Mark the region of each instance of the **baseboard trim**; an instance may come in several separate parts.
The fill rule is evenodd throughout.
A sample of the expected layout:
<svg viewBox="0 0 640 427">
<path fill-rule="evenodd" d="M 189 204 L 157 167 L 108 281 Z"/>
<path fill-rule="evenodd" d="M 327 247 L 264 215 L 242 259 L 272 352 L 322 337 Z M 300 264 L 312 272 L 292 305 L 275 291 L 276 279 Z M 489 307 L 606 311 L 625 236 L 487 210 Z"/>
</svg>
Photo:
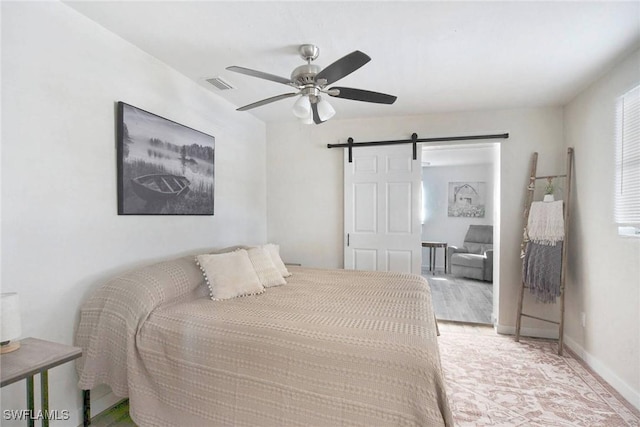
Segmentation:
<svg viewBox="0 0 640 427">
<path fill-rule="evenodd" d="M 565 335 L 564 342 L 569 349 L 574 353 L 613 388 L 632 405 L 637 409 L 640 410 L 640 391 L 635 390 L 617 375 L 596 357 L 589 353 L 578 343 Z"/>
<path fill-rule="evenodd" d="M 558 339 L 559 335 L 557 329 L 553 329 L 531 328 L 521 327 L 520 335 L 526 337 L 540 338 L 553 339 Z M 509 326 L 497 324 L 496 330 L 499 334 L 508 335 L 515 335 L 515 326 Z"/>
</svg>

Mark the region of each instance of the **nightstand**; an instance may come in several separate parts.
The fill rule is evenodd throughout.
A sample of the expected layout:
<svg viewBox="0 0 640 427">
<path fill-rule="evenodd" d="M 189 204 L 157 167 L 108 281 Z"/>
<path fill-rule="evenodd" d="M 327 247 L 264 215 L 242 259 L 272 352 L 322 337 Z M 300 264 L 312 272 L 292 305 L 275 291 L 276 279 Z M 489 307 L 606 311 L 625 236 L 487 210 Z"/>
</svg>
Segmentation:
<svg viewBox="0 0 640 427">
<path fill-rule="evenodd" d="M 10 353 L 2 354 L 0 358 L 1 372 L 1 379 L 0 388 L 23 379 L 27 379 L 27 406 L 28 412 L 25 417 L 30 427 L 34 426 L 33 416 L 35 412 L 34 407 L 34 375 L 40 374 L 41 384 L 41 411 L 40 416 L 42 426 L 49 426 L 49 417 L 54 411 L 49 412 L 48 401 L 48 370 L 52 368 L 68 362 L 80 357 L 82 353 L 81 348 L 56 343 L 35 338 L 26 338 L 20 341 L 20 348 Z M 58 410 L 54 416 L 65 416 Z"/>
</svg>

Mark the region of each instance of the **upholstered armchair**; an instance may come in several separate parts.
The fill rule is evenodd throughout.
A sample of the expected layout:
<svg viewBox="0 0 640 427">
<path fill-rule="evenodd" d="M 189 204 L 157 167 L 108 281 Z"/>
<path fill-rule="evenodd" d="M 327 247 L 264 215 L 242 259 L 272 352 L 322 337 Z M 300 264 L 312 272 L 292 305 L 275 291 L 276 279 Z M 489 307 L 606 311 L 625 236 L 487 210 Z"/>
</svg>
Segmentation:
<svg viewBox="0 0 640 427">
<path fill-rule="evenodd" d="M 447 250 L 448 263 L 452 275 L 465 277 L 492 282 L 493 276 L 493 226 L 489 225 L 470 225 L 464 240 L 463 247 L 449 246 Z"/>
</svg>

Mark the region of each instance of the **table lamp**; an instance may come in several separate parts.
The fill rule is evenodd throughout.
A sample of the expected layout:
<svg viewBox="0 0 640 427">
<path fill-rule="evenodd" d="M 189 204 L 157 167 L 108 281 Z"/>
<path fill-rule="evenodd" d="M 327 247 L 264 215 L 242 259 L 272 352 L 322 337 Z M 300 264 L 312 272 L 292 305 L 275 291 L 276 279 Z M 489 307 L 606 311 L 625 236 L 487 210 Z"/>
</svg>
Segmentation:
<svg viewBox="0 0 640 427">
<path fill-rule="evenodd" d="M 20 346 L 20 342 L 15 340 L 21 336 L 21 330 L 20 311 L 18 294 L 14 292 L 10 293 L 0 293 L 0 316 L 1 320 L 0 331 L 0 354 L 8 353 L 17 350 Z"/>
</svg>

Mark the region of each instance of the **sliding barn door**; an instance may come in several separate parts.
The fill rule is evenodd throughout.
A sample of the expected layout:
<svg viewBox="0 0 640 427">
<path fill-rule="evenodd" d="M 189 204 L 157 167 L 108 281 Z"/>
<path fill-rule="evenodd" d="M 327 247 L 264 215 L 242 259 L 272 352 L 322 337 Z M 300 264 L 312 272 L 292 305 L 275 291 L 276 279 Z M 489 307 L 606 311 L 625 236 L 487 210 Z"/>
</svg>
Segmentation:
<svg viewBox="0 0 640 427">
<path fill-rule="evenodd" d="M 353 148 L 353 163 L 348 163 L 348 151 L 345 150 L 344 170 L 345 218 L 345 233 L 344 264 L 346 269 L 406 272 L 420 275 L 421 269 L 421 225 L 420 220 L 421 198 L 421 168 L 420 160 L 412 160 L 412 150 L 410 145 L 398 145 L 396 146 L 366 147 Z"/>
</svg>

